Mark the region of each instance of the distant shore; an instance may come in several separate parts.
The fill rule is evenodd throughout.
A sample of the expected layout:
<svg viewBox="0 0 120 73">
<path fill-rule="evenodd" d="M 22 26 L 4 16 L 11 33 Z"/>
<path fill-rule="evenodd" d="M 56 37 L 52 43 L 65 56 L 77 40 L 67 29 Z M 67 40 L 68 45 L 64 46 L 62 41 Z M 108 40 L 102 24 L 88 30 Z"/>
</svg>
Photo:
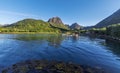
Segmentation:
<svg viewBox="0 0 120 73">
<path fill-rule="evenodd" d="M 0 34 L 60 34 L 62 33 L 50 32 L 0 32 Z"/>
</svg>

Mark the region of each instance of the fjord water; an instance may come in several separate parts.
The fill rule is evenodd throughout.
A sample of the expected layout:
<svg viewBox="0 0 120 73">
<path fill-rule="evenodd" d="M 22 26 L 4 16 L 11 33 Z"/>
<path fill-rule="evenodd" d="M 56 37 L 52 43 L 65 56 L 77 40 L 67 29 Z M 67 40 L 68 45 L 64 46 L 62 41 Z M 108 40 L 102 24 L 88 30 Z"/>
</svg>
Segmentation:
<svg viewBox="0 0 120 73">
<path fill-rule="evenodd" d="M 7 67 L 11 65 L 16 63 L 21 62 L 28 60 L 54 60 L 68 62 L 72 62 L 76 64 L 85 65 L 100 68 L 102 68 L 112 73 L 119 73 L 120 69 L 120 44 L 118 43 L 114 43 L 110 41 L 104 40 L 106 39 L 101 39 L 93 38 L 85 36 L 81 36 L 77 37 L 73 36 L 67 36 L 48 34 L 0 34 L 0 67 Z"/>
</svg>

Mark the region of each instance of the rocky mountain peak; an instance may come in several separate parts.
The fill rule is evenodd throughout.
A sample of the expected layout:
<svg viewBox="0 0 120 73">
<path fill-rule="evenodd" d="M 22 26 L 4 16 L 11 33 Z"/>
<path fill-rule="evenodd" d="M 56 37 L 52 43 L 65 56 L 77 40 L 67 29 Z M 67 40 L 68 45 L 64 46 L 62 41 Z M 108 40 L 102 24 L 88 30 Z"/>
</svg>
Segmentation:
<svg viewBox="0 0 120 73">
<path fill-rule="evenodd" d="M 69 27 L 72 29 L 80 29 L 80 25 L 78 23 L 74 23 Z"/>
<path fill-rule="evenodd" d="M 62 20 L 58 17 L 52 17 L 54 18 L 50 18 L 48 21 L 49 23 L 58 24 L 63 24 Z"/>
</svg>

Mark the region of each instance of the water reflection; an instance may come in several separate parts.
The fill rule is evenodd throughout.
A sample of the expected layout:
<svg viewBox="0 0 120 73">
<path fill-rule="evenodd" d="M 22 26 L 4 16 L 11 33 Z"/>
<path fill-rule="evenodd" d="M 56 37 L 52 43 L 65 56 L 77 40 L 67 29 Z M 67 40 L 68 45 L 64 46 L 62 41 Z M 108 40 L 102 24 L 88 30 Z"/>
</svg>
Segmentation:
<svg viewBox="0 0 120 73">
<path fill-rule="evenodd" d="M 60 46 L 61 43 L 64 39 L 64 37 L 61 38 L 61 35 L 56 35 L 58 36 L 52 36 L 47 39 L 47 41 L 48 41 L 50 46 L 52 46 L 56 47 L 56 48 Z"/>
<path fill-rule="evenodd" d="M 80 36 L 72 36 L 72 38 L 73 42 L 74 42 L 78 41 Z"/>
<path fill-rule="evenodd" d="M 50 35 L 46 34 L 41 34 L 43 35 L 39 34 L 28 34 L 26 35 L 17 35 L 15 39 L 18 40 L 25 41 L 29 41 L 27 42 L 32 41 L 37 41 L 35 40 L 39 41 L 37 40 L 42 41 L 47 41 L 48 43 L 48 45 L 56 47 L 56 48 L 60 46 L 61 43 L 64 39 L 65 38 L 60 35 L 52 35 L 48 34 Z M 61 37 L 62 37 L 62 38 L 61 39 Z"/>
<path fill-rule="evenodd" d="M 57 60 L 67 62 L 79 63 L 78 64 L 94 66 L 107 68 L 109 70 L 113 70 L 115 71 L 112 73 L 119 73 L 120 67 L 120 61 L 116 59 L 118 58 L 116 54 L 120 54 L 120 48 L 118 43 L 118 45 L 115 43 L 111 43 L 110 41 L 106 41 L 106 43 L 104 39 L 99 39 L 91 37 L 91 38 L 84 36 L 78 36 L 80 37 L 72 36 L 63 36 L 59 35 L 41 34 L 0 34 L 0 66 L 6 66 L 11 65 L 15 63 L 27 60 L 37 59 L 52 60 Z M 110 48 L 112 52 L 108 52 Z M 114 72 L 116 71 L 118 71 L 119 72 Z M 109 49 L 107 48 L 108 46 L 109 48 Z"/>
<path fill-rule="evenodd" d="M 111 51 L 112 49 L 112 52 L 120 56 L 120 43 L 114 41 L 106 40 L 105 43 L 106 47 L 107 45 Z"/>
<path fill-rule="evenodd" d="M 35 34 L 25 34 L 27 35 L 22 34 L 20 35 L 16 35 L 16 39 L 15 37 L 16 40 L 26 41 L 30 41 L 41 40 L 45 40 L 49 38 L 50 36 L 51 38 L 51 35 L 47 35 L 41 34 L 43 35 Z"/>
</svg>

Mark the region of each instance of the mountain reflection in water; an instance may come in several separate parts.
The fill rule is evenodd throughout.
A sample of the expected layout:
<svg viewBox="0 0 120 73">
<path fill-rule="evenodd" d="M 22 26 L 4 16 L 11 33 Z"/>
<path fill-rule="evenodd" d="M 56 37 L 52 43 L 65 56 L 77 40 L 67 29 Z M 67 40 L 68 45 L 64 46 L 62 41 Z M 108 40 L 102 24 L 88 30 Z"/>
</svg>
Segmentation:
<svg viewBox="0 0 120 73">
<path fill-rule="evenodd" d="M 119 73 L 120 67 L 120 46 L 119 44 L 115 44 L 109 41 L 106 41 L 103 39 L 92 38 L 87 36 L 77 36 L 79 37 L 71 36 L 66 36 L 50 34 L 0 34 L 0 67 L 6 67 L 16 63 L 21 62 L 28 60 L 54 60 L 68 62 L 72 62 L 78 64 L 91 66 L 101 68 L 103 68 L 112 73 Z"/>
</svg>

